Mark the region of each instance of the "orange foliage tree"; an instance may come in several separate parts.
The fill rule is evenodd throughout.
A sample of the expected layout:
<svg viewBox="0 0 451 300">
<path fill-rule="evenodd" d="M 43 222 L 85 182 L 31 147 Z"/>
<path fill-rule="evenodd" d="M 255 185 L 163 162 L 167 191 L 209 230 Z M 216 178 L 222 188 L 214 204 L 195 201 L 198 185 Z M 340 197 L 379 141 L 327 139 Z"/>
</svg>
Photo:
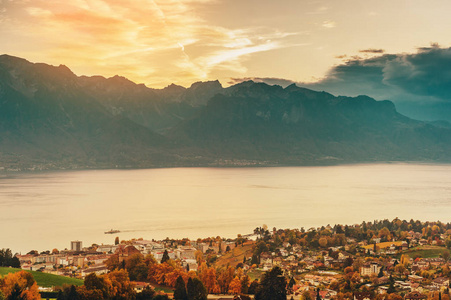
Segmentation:
<svg viewBox="0 0 451 300">
<path fill-rule="evenodd" d="M 0 289 L 3 293 L 6 298 L 22 299 L 33 300 L 37 300 L 41 299 L 36 282 L 33 277 L 31 273 L 24 271 L 14 273 L 10 273 L 5 277 L 0 280 Z"/>
<path fill-rule="evenodd" d="M 232 294 L 236 295 L 241 293 L 241 283 L 240 279 L 237 276 L 230 282 L 229 287 L 229 293 Z"/>
</svg>

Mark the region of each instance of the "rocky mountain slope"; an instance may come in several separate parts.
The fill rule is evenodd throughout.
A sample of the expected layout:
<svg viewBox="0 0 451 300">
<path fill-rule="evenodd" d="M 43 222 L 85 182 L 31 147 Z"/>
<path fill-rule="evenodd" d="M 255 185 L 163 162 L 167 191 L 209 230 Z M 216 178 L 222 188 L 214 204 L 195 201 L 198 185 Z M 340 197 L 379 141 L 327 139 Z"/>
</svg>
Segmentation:
<svg viewBox="0 0 451 300">
<path fill-rule="evenodd" d="M 2 55 L 0 59 L 0 169 L 37 169 L 188 166 L 232 165 L 281 165 L 328 164 L 373 161 L 451 161 L 451 129 L 447 126 L 416 121 L 399 114 L 391 101 L 377 101 L 365 96 L 353 98 L 335 96 L 298 87 L 294 85 L 285 88 L 248 81 L 224 89 L 218 81 L 194 83 L 190 88 L 171 85 L 164 89 L 152 89 L 119 76 L 110 78 L 77 76 L 64 66 L 56 67 L 44 64 L 34 64 L 20 58 Z"/>
</svg>

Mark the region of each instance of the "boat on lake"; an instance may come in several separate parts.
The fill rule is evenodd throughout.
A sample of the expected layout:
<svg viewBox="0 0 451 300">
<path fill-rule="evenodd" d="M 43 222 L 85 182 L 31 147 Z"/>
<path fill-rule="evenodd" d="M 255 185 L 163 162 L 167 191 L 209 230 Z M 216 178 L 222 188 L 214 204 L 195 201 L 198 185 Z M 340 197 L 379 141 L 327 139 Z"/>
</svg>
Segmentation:
<svg viewBox="0 0 451 300">
<path fill-rule="evenodd" d="M 112 229 L 109 231 L 103 232 L 106 234 L 110 234 L 119 233 L 120 231 L 121 230 L 116 230 Z"/>
</svg>

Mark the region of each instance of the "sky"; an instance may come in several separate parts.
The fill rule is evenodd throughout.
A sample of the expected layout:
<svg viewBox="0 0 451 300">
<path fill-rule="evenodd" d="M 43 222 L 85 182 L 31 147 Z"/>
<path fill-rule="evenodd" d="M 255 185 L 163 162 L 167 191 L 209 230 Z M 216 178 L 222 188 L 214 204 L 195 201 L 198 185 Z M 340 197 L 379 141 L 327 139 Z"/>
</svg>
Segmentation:
<svg viewBox="0 0 451 300">
<path fill-rule="evenodd" d="M 161 88 L 173 83 L 187 87 L 197 81 L 219 80 L 225 86 L 248 79 L 284 84 L 293 82 L 310 87 L 348 95 L 365 94 L 382 99 L 393 99 L 402 105 L 406 103 L 438 104 L 449 105 L 446 86 L 451 79 L 443 69 L 451 64 L 451 17 L 451 2 L 447 0 L 380 0 L 376 1 L 358 0 L 132 0 L 0 0 L 0 53 L 22 57 L 32 62 L 42 62 L 54 65 L 65 64 L 77 75 L 124 76 L 137 83 L 143 83 L 152 88 Z M 424 88 L 416 86 L 425 78 L 429 80 Z M 440 70 L 443 77 L 428 74 Z M 436 84 L 441 91 L 429 91 Z M 437 59 L 423 64 L 419 60 Z M 405 81 L 414 74 L 415 80 Z M 416 73 L 418 62 L 422 68 Z"/>
</svg>

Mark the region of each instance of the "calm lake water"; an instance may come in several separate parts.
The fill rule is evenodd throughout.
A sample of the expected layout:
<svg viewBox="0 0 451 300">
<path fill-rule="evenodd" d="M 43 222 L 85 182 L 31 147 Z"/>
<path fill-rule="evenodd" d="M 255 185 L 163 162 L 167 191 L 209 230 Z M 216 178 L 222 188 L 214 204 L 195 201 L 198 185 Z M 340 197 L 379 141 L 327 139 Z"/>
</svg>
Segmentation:
<svg viewBox="0 0 451 300">
<path fill-rule="evenodd" d="M 138 238 L 151 239 L 218 236 L 229 237 L 252 232 L 255 227 L 267 224 L 269 228 L 295 228 L 339 224 L 351 224 L 388 218 L 451 221 L 451 165 L 383 164 L 321 167 L 240 168 L 187 168 L 165 169 L 80 171 L 27 174 L 0 178 L 0 248 L 10 248 L 15 252 L 27 252 L 32 249 L 45 250 L 70 248 L 70 240 L 81 240 L 84 246 L 94 243 L 112 243 L 117 235 L 122 239 Z M 112 229 L 122 230 L 120 234 L 108 235 L 103 232 Z"/>
</svg>

